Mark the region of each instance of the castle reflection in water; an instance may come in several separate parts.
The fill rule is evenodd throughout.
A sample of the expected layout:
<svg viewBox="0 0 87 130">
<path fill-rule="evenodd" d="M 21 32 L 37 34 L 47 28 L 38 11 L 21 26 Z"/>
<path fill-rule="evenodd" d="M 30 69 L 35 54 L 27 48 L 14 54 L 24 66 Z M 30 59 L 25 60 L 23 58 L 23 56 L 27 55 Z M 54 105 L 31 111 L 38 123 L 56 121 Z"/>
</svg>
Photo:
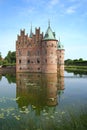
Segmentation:
<svg viewBox="0 0 87 130">
<path fill-rule="evenodd" d="M 60 73 L 54 74 L 49 74 L 33 73 L 16 73 L 16 85 L 17 83 L 16 92 L 16 97 L 20 97 L 19 98 L 17 101 L 18 106 L 19 108 L 23 108 L 23 106 L 29 107 L 27 106 L 33 106 L 37 108 L 42 108 L 46 106 L 55 106 L 59 103 L 59 99 L 62 92 L 63 94 L 64 88 L 64 72 L 60 72 L 62 73 L 62 76 L 59 75 L 61 75 Z"/>
</svg>

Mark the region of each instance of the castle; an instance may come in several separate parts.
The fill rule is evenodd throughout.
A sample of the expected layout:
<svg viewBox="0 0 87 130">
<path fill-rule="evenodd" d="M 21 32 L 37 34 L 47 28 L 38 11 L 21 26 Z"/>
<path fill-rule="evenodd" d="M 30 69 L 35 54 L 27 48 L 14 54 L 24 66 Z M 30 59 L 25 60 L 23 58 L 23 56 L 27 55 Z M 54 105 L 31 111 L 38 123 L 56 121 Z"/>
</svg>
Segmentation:
<svg viewBox="0 0 87 130">
<path fill-rule="evenodd" d="M 16 72 L 34 72 L 51 73 L 57 73 L 62 70 L 64 70 L 64 50 L 63 46 L 60 41 L 60 39 L 58 40 L 56 39 L 55 32 L 53 32 L 50 26 L 50 24 L 49 22 L 47 30 L 44 36 L 43 33 L 40 33 L 40 26 L 37 30 L 37 28 L 35 28 L 35 35 L 32 31 L 32 25 L 30 30 L 30 34 L 29 36 L 25 34 L 25 30 L 20 30 L 20 35 L 18 35 L 16 43 Z"/>
</svg>

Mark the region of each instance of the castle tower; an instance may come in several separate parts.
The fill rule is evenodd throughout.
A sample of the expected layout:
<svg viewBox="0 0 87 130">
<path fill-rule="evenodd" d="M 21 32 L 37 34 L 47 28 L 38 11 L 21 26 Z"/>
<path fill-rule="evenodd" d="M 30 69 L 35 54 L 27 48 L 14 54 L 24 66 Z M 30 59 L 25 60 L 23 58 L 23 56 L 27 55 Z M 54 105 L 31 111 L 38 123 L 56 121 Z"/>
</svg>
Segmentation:
<svg viewBox="0 0 87 130">
<path fill-rule="evenodd" d="M 57 73 L 57 42 L 59 41 L 57 41 L 55 36 L 55 32 L 53 32 L 50 26 L 50 22 L 48 25 L 48 27 L 46 33 L 42 41 L 42 73 Z"/>
<path fill-rule="evenodd" d="M 63 76 L 64 76 L 64 50 L 65 52 L 64 47 L 61 43 L 60 40 L 60 37 L 57 44 L 57 69 L 58 75 Z"/>
</svg>

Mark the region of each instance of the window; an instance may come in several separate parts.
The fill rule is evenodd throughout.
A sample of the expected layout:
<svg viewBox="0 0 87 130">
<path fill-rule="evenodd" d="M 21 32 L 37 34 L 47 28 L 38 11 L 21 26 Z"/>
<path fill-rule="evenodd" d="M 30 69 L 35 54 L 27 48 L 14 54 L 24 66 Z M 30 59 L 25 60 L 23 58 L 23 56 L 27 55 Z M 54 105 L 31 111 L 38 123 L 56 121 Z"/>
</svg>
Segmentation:
<svg viewBox="0 0 87 130">
<path fill-rule="evenodd" d="M 41 60 L 37 59 L 37 63 L 40 63 L 40 61 Z"/>
<path fill-rule="evenodd" d="M 45 59 L 45 63 L 47 63 L 47 59 Z"/>
<path fill-rule="evenodd" d="M 37 69 L 40 70 L 40 68 Z"/>
<path fill-rule="evenodd" d="M 28 60 L 27 62 L 29 65 L 30 61 L 30 60 Z"/>
<path fill-rule="evenodd" d="M 21 60 L 19 60 L 19 64 L 21 64 Z"/>
</svg>

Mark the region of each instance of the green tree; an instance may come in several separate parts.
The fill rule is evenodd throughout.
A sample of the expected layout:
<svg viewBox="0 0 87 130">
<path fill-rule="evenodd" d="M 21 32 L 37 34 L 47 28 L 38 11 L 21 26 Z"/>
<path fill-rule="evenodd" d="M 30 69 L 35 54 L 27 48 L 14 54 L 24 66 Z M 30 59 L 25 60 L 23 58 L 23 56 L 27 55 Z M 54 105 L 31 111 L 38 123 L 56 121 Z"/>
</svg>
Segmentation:
<svg viewBox="0 0 87 130">
<path fill-rule="evenodd" d="M 5 58 L 5 61 L 6 59 L 8 63 L 16 63 L 16 52 L 14 50 L 12 53 L 10 50 Z"/>
<path fill-rule="evenodd" d="M 73 64 L 73 60 L 69 59 L 68 59 L 66 60 L 65 61 L 65 65 L 72 65 Z"/>
<path fill-rule="evenodd" d="M 2 56 L 0 51 L 0 60 L 2 60 Z"/>
<path fill-rule="evenodd" d="M 2 65 L 2 56 L 0 51 L 0 65 Z"/>
<path fill-rule="evenodd" d="M 79 61 L 83 61 L 83 59 L 81 58 L 79 58 Z"/>
</svg>

